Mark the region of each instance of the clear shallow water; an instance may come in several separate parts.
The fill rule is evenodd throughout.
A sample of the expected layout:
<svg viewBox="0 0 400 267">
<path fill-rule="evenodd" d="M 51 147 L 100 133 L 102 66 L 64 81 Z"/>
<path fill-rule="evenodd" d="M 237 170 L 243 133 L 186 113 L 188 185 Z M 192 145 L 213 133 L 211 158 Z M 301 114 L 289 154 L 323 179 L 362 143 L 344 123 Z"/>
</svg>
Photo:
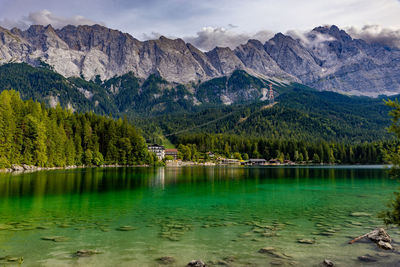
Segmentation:
<svg viewBox="0 0 400 267">
<path fill-rule="evenodd" d="M 330 259 L 340 266 L 393 266 L 400 261 L 400 255 L 395 252 L 384 252 L 371 243 L 363 242 L 347 245 L 348 240 L 383 224 L 376 217 L 400 185 L 396 180 L 389 179 L 385 169 L 374 167 L 342 167 L 245 168 L 141 168 L 85 169 L 40 172 L 17 175 L 5 174 L 0 175 L 0 256 L 24 257 L 23 266 L 160 266 L 156 259 L 163 256 L 172 256 L 177 260 L 172 266 L 183 266 L 193 259 L 200 259 L 211 264 L 229 264 L 233 266 L 268 266 L 275 264 L 302 266 L 316 266 L 326 258 Z M 103 253 L 87 257 L 74 257 L 73 253 L 81 249 L 94 249 Z M 273 255 L 257 252 L 264 247 L 274 247 L 277 252 L 288 254 L 282 260 Z M 378 262 L 368 264 L 358 261 L 357 257 L 367 254 L 376 257 Z M 396 241 L 400 241 L 400 229 L 393 228 L 388 231 Z M 60 235 L 68 239 L 57 242 L 40 239 Z M 351 217 L 351 212 L 369 212 L 372 217 Z M 314 244 L 298 244 L 299 239 L 314 239 Z M 136 230 L 118 231 L 120 226 L 130 226 Z M 13 265 L 1 260 L 0 265 Z"/>
</svg>

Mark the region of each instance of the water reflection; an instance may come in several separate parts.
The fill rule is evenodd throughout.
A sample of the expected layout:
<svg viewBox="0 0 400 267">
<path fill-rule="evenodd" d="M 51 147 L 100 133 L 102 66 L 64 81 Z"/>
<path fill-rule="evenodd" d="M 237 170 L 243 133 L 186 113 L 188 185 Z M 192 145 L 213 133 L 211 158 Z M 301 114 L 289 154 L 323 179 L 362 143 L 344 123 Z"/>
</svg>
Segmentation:
<svg viewBox="0 0 400 267">
<path fill-rule="evenodd" d="M 236 182 L 259 184 L 284 184 L 307 183 L 312 184 L 317 182 L 318 184 L 333 183 L 338 180 L 351 184 L 355 178 L 361 178 L 365 181 L 381 179 L 384 184 L 388 175 L 382 169 L 372 168 L 306 168 L 302 167 L 288 168 L 229 168 L 211 167 L 163 168 L 124 168 L 86 169 L 46 171 L 22 174 L 18 175 L 6 174 L 0 174 L 0 198 L 69 194 L 81 194 L 95 192 L 101 192 L 125 190 L 136 190 L 140 188 L 158 188 L 165 189 L 166 186 L 181 185 L 193 186 L 199 183 L 220 184 L 227 187 L 234 186 Z"/>
</svg>

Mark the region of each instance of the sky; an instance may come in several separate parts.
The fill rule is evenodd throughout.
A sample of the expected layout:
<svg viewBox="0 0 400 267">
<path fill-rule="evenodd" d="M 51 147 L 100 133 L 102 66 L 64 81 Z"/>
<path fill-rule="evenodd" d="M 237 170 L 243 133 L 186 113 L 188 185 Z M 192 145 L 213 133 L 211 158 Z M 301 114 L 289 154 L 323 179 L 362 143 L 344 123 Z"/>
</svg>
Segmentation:
<svg viewBox="0 0 400 267">
<path fill-rule="evenodd" d="M 251 38 L 257 39 L 263 42 L 272 37 L 274 33 L 293 31 L 304 32 L 317 26 L 334 24 L 348 31 L 355 37 L 363 37 L 372 40 L 382 40 L 400 46 L 400 0 L 249 0 L 74 0 L 0 0 L 0 26 L 7 28 L 18 27 L 24 29 L 33 24 L 51 25 L 56 28 L 60 28 L 68 24 L 76 25 L 83 24 L 99 24 L 129 33 L 139 40 L 154 39 L 162 35 L 174 38 L 181 38 L 205 50 L 212 49 L 215 45 L 235 47 Z"/>
</svg>

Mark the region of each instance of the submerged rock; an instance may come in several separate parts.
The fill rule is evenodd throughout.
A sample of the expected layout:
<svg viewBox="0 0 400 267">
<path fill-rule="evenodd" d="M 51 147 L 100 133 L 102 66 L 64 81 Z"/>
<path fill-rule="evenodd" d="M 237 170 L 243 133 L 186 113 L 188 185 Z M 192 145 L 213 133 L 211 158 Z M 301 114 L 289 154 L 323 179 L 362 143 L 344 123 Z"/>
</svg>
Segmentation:
<svg viewBox="0 0 400 267">
<path fill-rule="evenodd" d="M 268 252 L 273 251 L 277 250 L 273 247 L 265 247 L 263 248 L 262 248 L 257 252 L 262 253 L 270 253 Z"/>
<path fill-rule="evenodd" d="M 262 248 L 258 251 L 259 253 L 268 254 L 276 258 L 283 259 L 291 259 L 292 257 L 284 253 L 277 251 L 275 248 L 271 247 L 264 247 L 266 248 Z"/>
<path fill-rule="evenodd" d="M 136 228 L 128 225 L 124 226 L 122 226 L 116 229 L 118 231 L 131 231 L 136 230 Z"/>
<path fill-rule="evenodd" d="M 64 242 L 69 240 L 69 238 L 68 237 L 58 236 L 52 236 L 48 237 L 42 237 L 41 240 L 51 241 L 56 242 Z"/>
<path fill-rule="evenodd" d="M 0 257 L 0 260 L 10 262 L 10 263 L 13 262 L 17 262 L 21 265 L 24 261 L 24 258 L 22 257 L 13 257 L 8 255 L 6 256 Z"/>
<path fill-rule="evenodd" d="M 273 261 L 271 261 L 270 264 L 272 266 L 280 266 L 284 265 L 284 262 L 277 260 Z"/>
<path fill-rule="evenodd" d="M 325 259 L 321 264 L 322 266 L 327 267 L 333 267 L 334 265 L 334 264 L 331 260 Z"/>
<path fill-rule="evenodd" d="M 96 254 L 100 254 L 102 253 L 96 250 L 79 250 L 73 254 L 75 255 L 73 256 L 80 257 L 88 257 Z"/>
<path fill-rule="evenodd" d="M 378 260 L 372 256 L 368 254 L 367 255 L 361 256 L 358 257 L 358 260 L 364 262 L 375 262 Z"/>
<path fill-rule="evenodd" d="M 354 212 L 350 214 L 352 217 L 371 217 L 372 215 L 372 214 L 364 212 Z"/>
<path fill-rule="evenodd" d="M 37 226 L 36 229 L 42 230 L 46 230 L 50 228 L 46 226 Z"/>
<path fill-rule="evenodd" d="M 165 256 L 161 257 L 157 259 L 156 260 L 161 264 L 166 264 L 164 265 L 172 264 L 176 262 L 176 259 L 174 257 L 170 256 Z"/>
<path fill-rule="evenodd" d="M 207 265 L 203 262 L 200 260 L 193 260 L 191 261 L 185 266 L 190 267 L 207 267 Z"/>
<path fill-rule="evenodd" d="M 297 242 L 303 244 L 315 244 L 315 240 L 313 239 L 298 239 Z"/>
</svg>

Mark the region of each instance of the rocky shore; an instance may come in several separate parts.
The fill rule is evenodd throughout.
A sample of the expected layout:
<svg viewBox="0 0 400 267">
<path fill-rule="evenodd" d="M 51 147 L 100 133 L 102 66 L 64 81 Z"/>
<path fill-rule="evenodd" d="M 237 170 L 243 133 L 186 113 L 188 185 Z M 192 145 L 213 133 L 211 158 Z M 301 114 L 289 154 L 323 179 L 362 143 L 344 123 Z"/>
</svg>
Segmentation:
<svg viewBox="0 0 400 267">
<path fill-rule="evenodd" d="M 74 165 L 62 167 L 40 167 L 32 165 L 28 165 L 24 164 L 20 165 L 13 164 L 10 168 L 6 168 L 0 169 L 0 173 L 15 173 L 28 172 L 32 172 L 46 170 L 56 170 L 67 169 L 88 168 L 109 168 L 130 167 L 147 167 L 150 165 L 116 165 L 118 164 L 112 165 L 88 166 L 84 165 L 78 166 Z"/>
</svg>

